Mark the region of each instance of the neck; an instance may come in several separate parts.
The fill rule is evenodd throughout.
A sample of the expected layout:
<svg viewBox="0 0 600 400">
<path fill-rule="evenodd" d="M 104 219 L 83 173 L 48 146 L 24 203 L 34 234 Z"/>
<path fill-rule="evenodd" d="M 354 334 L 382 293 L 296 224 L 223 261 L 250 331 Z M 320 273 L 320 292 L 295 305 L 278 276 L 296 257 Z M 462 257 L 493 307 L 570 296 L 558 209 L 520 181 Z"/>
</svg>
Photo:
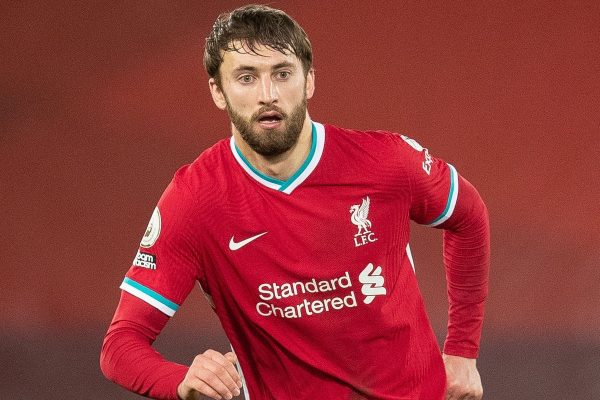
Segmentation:
<svg viewBox="0 0 600 400">
<path fill-rule="evenodd" d="M 233 129 L 233 134 L 236 145 L 240 151 L 252 166 L 264 174 L 278 180 L 285 181 L 291 177 L 300 167 L 309 155 L 312 142 L 312 122 L 307 113 L 302 129 L 297 141 L 290 149 L 283 153 L 275 156 L 264 156 L 254 151 L 242 138 L 237 130 Z"/>
</svg>

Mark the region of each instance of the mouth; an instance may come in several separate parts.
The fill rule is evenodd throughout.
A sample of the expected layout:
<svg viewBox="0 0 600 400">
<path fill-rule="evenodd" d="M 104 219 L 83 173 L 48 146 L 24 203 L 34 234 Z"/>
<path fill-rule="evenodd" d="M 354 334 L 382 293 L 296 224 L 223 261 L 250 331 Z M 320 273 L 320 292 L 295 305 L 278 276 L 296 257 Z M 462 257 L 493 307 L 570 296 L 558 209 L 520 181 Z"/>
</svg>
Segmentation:
<svg viewBox="0 0 600 400">
<path fill-rule="evenodd" d="M 282 114 L 276 111 L 269 111 L 260 114 L 257 119 L 260 126 L 266 129 L 272 129 L 280 125 L 284 118 Z"/>
</svg>

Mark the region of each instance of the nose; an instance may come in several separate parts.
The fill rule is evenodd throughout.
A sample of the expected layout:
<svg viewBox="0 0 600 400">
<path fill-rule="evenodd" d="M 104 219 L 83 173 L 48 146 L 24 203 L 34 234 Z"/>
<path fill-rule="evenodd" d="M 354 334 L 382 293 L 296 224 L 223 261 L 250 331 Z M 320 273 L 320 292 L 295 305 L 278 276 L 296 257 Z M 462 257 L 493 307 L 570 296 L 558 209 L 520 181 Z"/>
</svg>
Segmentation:
<svg viewBox="0 0 600 400">
<path fill-rule="evenodd" d="M 278 99 L 278 89 L 276 83 L 272 80 L 270 76 L 262 79 L 261 80 L 260 94 L 259 101 L 262 104 L 270 104 L 276 102 Z"/>
</svg>

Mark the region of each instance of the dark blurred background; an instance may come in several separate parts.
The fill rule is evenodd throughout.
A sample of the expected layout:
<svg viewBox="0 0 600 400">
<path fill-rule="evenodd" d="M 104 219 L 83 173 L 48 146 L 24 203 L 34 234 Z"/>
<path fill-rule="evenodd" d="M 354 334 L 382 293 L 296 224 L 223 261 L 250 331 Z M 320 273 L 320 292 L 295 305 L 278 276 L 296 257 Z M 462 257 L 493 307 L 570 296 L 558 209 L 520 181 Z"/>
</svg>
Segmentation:
<svg viewBox="0 0 600 400">
<path fill-rule="evenodd" d="M 304 26 L 314 46 L 317 90 L 308 107 L 314 120 L 349 127 L 394 130 L 415 138 L 437 155 L 453 163 L 479 190 L 489 206 L 492 228 L 491 285 L 479 364 L 487 399 L 600 399 L 600 179 L 600 1 L 517 1 L 515 2 L 274 1 L 269 4 L 286 10 Z M 216 141 L 229 135 L 228 118 L 212 104 L 202 63 L 203 41 L 218 14 L 244 4 L 236 1 L 112 1 L 88 2 L 4 1 L 0 6 L 0 198 L 2 216 L 0 226 L 0 399 L 139 399 L 104 379 L 97 363 L 101 342 L 118 300 L 120 283 L 133 258 L 153 208 L 175 170 Z M 194 291 L 156 343 L 169 358 L 186 363 L 209 346 L 224 351 L 228 344 L 218 323 L 199 291 Z M 415 226 L 411 243 L 421 286 L 436 333 L 444 339 L 447 310 L 440 231 Z"/>
</svg>

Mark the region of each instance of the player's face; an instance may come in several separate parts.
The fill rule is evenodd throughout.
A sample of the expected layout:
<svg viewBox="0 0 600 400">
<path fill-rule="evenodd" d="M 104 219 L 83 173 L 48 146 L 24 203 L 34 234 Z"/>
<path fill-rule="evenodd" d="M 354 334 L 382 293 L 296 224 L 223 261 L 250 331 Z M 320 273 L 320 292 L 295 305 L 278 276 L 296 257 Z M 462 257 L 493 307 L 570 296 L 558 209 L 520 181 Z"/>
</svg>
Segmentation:
<svg viewBox="0 0 600 400">
<path fill-rule="evenodd" d="M 258 47 L 258 54 L 249 53 L 244 50 L 225 52 L 220 69 L 221 87 L 212 78 L 209 82 L 213 98 L 218 107 L 227 111 L 232 122 L 234 129 L 254 151 L 265 156 L 272 156 L 284 153 L 296 143 L 304 125 L 307 113 L 307 99 L 311 98 L 314 91 L 314 74 L 312 70 L 305 76 L 301 61 L 294 54 L 284 54 L 266 47 Z"/>
</svg>

